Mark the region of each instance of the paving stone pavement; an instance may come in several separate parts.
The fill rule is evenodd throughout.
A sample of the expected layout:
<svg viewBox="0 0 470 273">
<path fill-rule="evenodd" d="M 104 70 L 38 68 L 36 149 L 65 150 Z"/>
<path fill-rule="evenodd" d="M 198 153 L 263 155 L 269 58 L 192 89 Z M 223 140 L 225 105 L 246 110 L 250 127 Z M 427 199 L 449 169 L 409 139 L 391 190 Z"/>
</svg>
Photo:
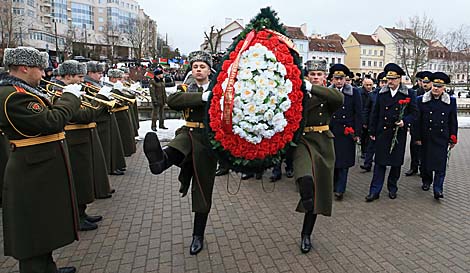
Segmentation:
<svg viewBox="0 0 470 273">
<path fill-rule="evenodd" d="M 190 198 L 179 198 L 178 167 L 173 167 L 160 176 L 150 174 L 140 143 L 136 154 L 127 159 L 128 167 L 126 175 L 110 177 L 116 192 L 111 199 L 97 201 L 90 206 L 89 214 L 102 214 L 105 218 L 96 231 L 80 232 L 80 240 L 53 253 L 59 266 L 76 266 L 79 273 L 118 272 L 174 272 L 375 272 L 470 272 L 470 191 L 469 186 L 470 130 L 464 129 L 459 132 L 460 142 L 452 153 L 445 184 L 444 199 L 437 201 L 433 199 L 432 191 L 424 192 L 420 189 L 420 180 L 418 176 L 400 178 L 398 196 L 395 200 L 388 199 L 386 188 L 380 199 L 370 203 L 363 202 L 373 173 L 361 173 L 358 162 L 350 171 L 348 187 L 343 201 L 334 203 L 333 217 L 318 217 L 313 238 L 314 249 L 309 254 L 301 254 L 299 244 L 302 215 L 294 211 L 299 198 L 293 179 L 284 178 L 276 184 L 268 183 L 270 172 L 265 173 L 263 183 L 253 179 L 242 182 L 239 192 L 235 194 L 239 180 L 239 174 L 217 178 L 214 192 L 213 205 L 206 231 L 204 250 L 196 256 L 188 255 L 192 232 L 192 218 Z M 18 264 L 14 259 L 4 256 L 2 247 L 0 253 L 0 273 L 18 272 Z M 408 154 L 402 173 L 408 169 L 409 159 Z"/>
</svg>

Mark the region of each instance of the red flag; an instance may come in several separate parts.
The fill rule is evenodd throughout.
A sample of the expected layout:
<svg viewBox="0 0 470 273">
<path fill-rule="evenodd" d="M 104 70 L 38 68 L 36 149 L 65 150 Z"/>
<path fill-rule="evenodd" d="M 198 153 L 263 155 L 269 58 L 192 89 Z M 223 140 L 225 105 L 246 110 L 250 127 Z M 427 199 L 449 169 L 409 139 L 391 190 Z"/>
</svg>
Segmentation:
<svg viewBox="0 0 470 273">
<path fill-rule="evenodd" d="M 150 78 L 154 78 L 154 74 L 151 72 L 147 71 L 144 75 L 145 77 Z"/>
</svg>

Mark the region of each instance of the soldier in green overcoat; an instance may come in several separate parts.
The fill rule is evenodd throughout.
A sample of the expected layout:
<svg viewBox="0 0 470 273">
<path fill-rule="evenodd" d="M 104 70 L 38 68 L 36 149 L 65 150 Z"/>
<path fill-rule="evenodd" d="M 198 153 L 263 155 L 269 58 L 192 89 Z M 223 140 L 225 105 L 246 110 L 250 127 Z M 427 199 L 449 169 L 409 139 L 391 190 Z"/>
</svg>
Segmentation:
<svg viewBox="0 0 470 273">
<path fill-rule="evenodd" d="M 212 196 L 217 160 L 212 151 L 207 135 L 205 134 L 203 120 L 206 115 L 206 105 L 211 92 L 207 91 L 212 63 L 211 57 L 207 52 L 198 51 L 190 53 L 189 58 L 193 76 L 197 82 L 188 86 L 179 86 L 177 92 L 168 97 L 168 106 L 175 110 L 184 110 L 185 126 L 177 130 L 175 137 L 163 150 L 156 134 L 152 132 L 147 133 L 144 142 L 144 151 L 149 161 L 149 166 L 153 174 L 159 174 L 173 165 L 181 167 L 179 178 L 181 185 L 180 192 L 185 196 L 192 180 L 192 209 L 195 213 L 193 235 L 190 251 L 190 255 L 195 255 L 201 251 L 203 247 L 204 234 L 209 212 L 211 207 Z"/>
<path fill-rule="evenodd" d="M 327 66 L 325 61 L 317 60 L 309 60 L 306 64 L 307 81 L 305 82 L 308 93 L 308 97 L 304 112 L 305 129 L 298 145 L 294 150 L 293 155 L 295 179 L 299 186 L 299 191 L 301 199 L 297 207 L 297 211 L 305 213 L 301 237 L 301 251 L 305 253 L 309 252 L 312 246 L 310 237 L 318 214 L 327 216 L 331 216 L 332 206 L 333 184 L 333 176 L 335 160 L 335 153 L 333 140 L 334 136 L 329 129 L 329 125 L 332 114 L 343 104 L 344 97 L 342 93 L 335 89 L 323 87 L 326 77 Z"/>
<path fill-rule="evenodd" d="M 19 260 L 20 272 L 76 272 L 74 267 L 62 268 L 58 270 L 52 256 L 52 251 L 78 240 L 78 218 L 75 192 L 63 129 L 80 106 L 80 92 L 72 89 L 65 89 L 60 101 L 53 106 L 43 94 L 35 89 L 39 84 L 48 63 L 48 55 L 31 47 L 7 48 L 4 53 L 4 64 L 10 71 L 10 75 L 0 80 L 0 104 L 3 108 L 0 112 L 0 128 L 7 136 L 11 144 L 11 152 L 5 171 L 3 191 L 3 219 L 4 253 Z"/>
<path fill-rule="evenodd" d="M 165 120 L 164 112 L 164 108 L 167 101 L 166 89 L 165 88 L 165 83 L 163 79 L 163 71 L 160 69 L 156 69 L 154 72 L 154 78 L 149 80 L 149 91 L 151 98 L 152 106 L 151 123 L 151 127 L 152 131 L 157 131 L 156 126 L 156 122 L 158 118 L 159 124 L 159 129 L 168 129 L 164 125 L 164 118 Z"/>
</svg>

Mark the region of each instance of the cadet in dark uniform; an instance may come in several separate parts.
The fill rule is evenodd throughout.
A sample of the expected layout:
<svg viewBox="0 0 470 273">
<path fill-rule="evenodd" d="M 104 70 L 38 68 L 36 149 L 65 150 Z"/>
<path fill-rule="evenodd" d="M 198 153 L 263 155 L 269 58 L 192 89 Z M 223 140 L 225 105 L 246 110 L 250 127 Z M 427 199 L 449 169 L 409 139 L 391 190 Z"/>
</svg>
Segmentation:
<svg viewBox="0 0 470 273">
<path fill-rule="evenodd" d="M 300 248 L 303 253 L 309 252 L 312 247 L 311 236 L 318 213 L 327 216 L 331 216 L 332 205 L 333 182 L 335 155 L 333 140 L 334 136 L 329 127 L 331 117 L 335 111 L 341 107 L 344 97 L 342 93 L 336 89 L 328 88 L 324 87 L 327 68 L 325 60 L 309 60 L 306 64 L 308 82 L 305 82 L 309 98 L 305 106 L 304 115 L 306 127 L 298 145 L 293 151 L 293 159 L 295 179 L 299 186 L 300 200 L 296 210 L 305 214 L 301 234 L 301 243 Z"/>
<path fill-rule="evenodd" d="M 4 64 L 10 71 L 10 76 L 3 78 L 0 82 L 0 104 L 3 108 L 0 112 L 0 129 L 7 135 L 12 147 L 10 156 L 5 171 L 3 191 L 3 231 L 5 256 L 11 256 L 19 260 L 20 272 L 76 272 L 74 267 L 62 268 L 58 270 L 52 256 L 52 251 L 69 244 L 78 239 L 78 215 L 73 180 L 70 174 L 70 164 L 63 129 L 80 106 L 80 92 L 72 88 L 65 88 L 60 102 L 53 106 L 43 94 L 35 89 L 39 84 L 49 60 L 47 53 L 41 53 L 32 47 L 7 48 L 4 53 Z"/>
<path fill-rule="evenodd" d="M 425 192 L 429 190 L 431 183 L 433 183 L 434 198 L 437 199 L 443 198 L 443 186 L 446 170 L 448 149 L 452 149 L 457 143 L 457 136 L 458 128 L 456 99 L 445 92 L 446 84 L 450 83 L 450 78 L 444 73 L 440 72 L 436 72 L 431 75 L 430 80 L 432 80 L 432 90 L 417 98 L 417 102 L 419 113 L 418 118 L 415 124 L 416 138 L 417 144 L 421 145 L 422 165 L 422 188 Z"/>
<path fill-rule="evenodd" d="M 410 154 L 411 158 L 410 163 L 410 169 L 404 174 L 407 176 L 411 176 L 417 173 L 420 167 L 421 160 L 420 157 L 421 157 L 420 146 L 416 144 L 416 139 L 413 132 L 415 131 L 411 127 L 410 134 L 411 138 L 410 145 Z M 422 71 L 415 74 L 418 79 L 418 87 L 415 91 L 417 97 L 423 95 L 427 92 L 431 90 L 432 85 L 431 80 L 432 72 L 428 71 Z"/>
<path fill-rule="evenodd" d="M 335 162 L 334 179 L 334 192 L 336 200 L 342 200 L 346 187 L 349 168 L 355 165 L 356 145 L 360 138 L 362 127 L 362 119 L 361 115 L 362 111 L 361 95 L 358 89 L 349 84 L 345 83 L 345 77 L 351 74 L 350 70 L 344 64 L 335 64 L 330 68 L 331 84 L 330 88 L 335 88 L 344 94 L 344 103 L 341 108 L 336 111 L 332 116 L 330 126 L 332 132 L 335 137 L 334 142 L 336 158 Z M 347 127 L 354 129 L 354 135 L 344 133 Z"/>
<path fill-rule="evenodd" d="M 144 151 L 149 161 L 149 166 L 153 174 L 159 174 L 173 165 L 181 167 L 179 179 L 182 184 L 180 191 L 185 197 L 192 179 L 192 211 L 195 212 L 193 238 L 190 248 L 190 254 L 194 255 L 200 252 L 203 247 L 204 234 L 209 212 L 211 208 L 212 197 L 217 161 L 205 132 L 203 121 L 206 114 L 206 104 L 210 93 L 207 89 L 209 85 L 209 76 L 211 72 L 212 60 L 208 53 L 200 51 L 189 53 L 189 59 L 192 70 L 192 74 L 196 82 L 188 86 L 180 86 L 177 92 L 169 96 L 168 101 L 169 107 L 175 110 L 183 110 L 186 123 L 182 128 L 178 129 L 176 137 L 162 150 L 157 135 L 152 132 L 147 133 L 144 142 Z"/>
<path fill-rule="evenodd" d="M 369 193 L 366 198 L 367 203 L 378 199 L 382 189 L 385 177 L 386 167 L 391 166 L 387 184 L 390 199 L 395 199 L 397 196 L 397 184 L 400 174 L 401 167 L 403 164 L 406 145 L 407 132 L 406 128 L 415 120 L 417 115 L 416 98 L 413 92 L 406 87 L 401 81 L 401 78 L 405 73 L 402 68 L 393 63 L 388 63 L 384 69 L 388 83 L 379 92 L 375 105 L 371 115 L 370 128 L 370 135 L 372 140 L 375 140 L 376 148 L 374 172 L 370 187 Z M 402 120 L 399 120 L 400 105 L 399 102 L 407 99 L 411 100 L 406 107 Z M 398 141 L 392 151 L 390 152 L 395 130 L 398 130 L 397 139 Z"/>
<path fill-rule="evenodd" d="M 156 69 L 154 72 L 154 78 L 149 80 L 149 90 L 151 98 L 152 104 L 152 110 L 151 131 L 157 131 L 156 126 L 156 122 L 158 118 L 159 124 L 159 129 L 168 129 L 164 125 L 164 120 L 165 118 L 164 113 L 164 109 L 167 99 L 165 87 L 165 83 L 163 79 L 163 71 L 160 69 Z"/>
</svg>

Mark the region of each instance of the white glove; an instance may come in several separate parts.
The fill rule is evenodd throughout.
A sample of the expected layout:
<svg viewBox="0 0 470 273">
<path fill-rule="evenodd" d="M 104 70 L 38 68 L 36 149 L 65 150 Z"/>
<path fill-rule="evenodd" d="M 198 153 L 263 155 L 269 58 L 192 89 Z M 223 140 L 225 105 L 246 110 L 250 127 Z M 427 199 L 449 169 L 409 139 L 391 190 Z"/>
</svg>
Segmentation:
<svg viewBox="0 0 470 273">
<path fill-rule="evenodd" d="M 72 84 L 65 86 L 63 89 L 63 93 L 70 93 L 74 95 L 78 98 L 86 92 L 81 92 L 82 86 L 79 84 Z"/>
<path fill-rule="evenodd" d="M 202 101 L 207 102 L 209 97 L 212 92 L 213 91 L 208 90 L 210 91 L 206 91 L 203 93 L 201 99 L 202 97 Z"/>
<path fill-rule="evenodd" d="M 111 94 L 112 88 L 109 86 L 104 86 L 99 90 L 98 94 L 102 95 L 108 98 L 109 99 L 113 98 L 112 97 Z"/>
<path fill-rule="evenodd" d="M 118 81 L 119 82 L 114 83 L 114 89 L 116 89 L 120 91 L 122 91 L 124 88 L 124 86 L 122 82 Z"/>
<path fill-rule="evenodd" d="M 136 90 L 141 87 L 139 82 L 135 82 L 137 83 L 131 84 L 130 89 L 135 90 Z"/>
<path fill-rule="evenodd" d="M 312 88 L 312 85 L 308 80 L 304 80 L 306 89 L 309 93 L 310 92 Z"/>
</svg>

